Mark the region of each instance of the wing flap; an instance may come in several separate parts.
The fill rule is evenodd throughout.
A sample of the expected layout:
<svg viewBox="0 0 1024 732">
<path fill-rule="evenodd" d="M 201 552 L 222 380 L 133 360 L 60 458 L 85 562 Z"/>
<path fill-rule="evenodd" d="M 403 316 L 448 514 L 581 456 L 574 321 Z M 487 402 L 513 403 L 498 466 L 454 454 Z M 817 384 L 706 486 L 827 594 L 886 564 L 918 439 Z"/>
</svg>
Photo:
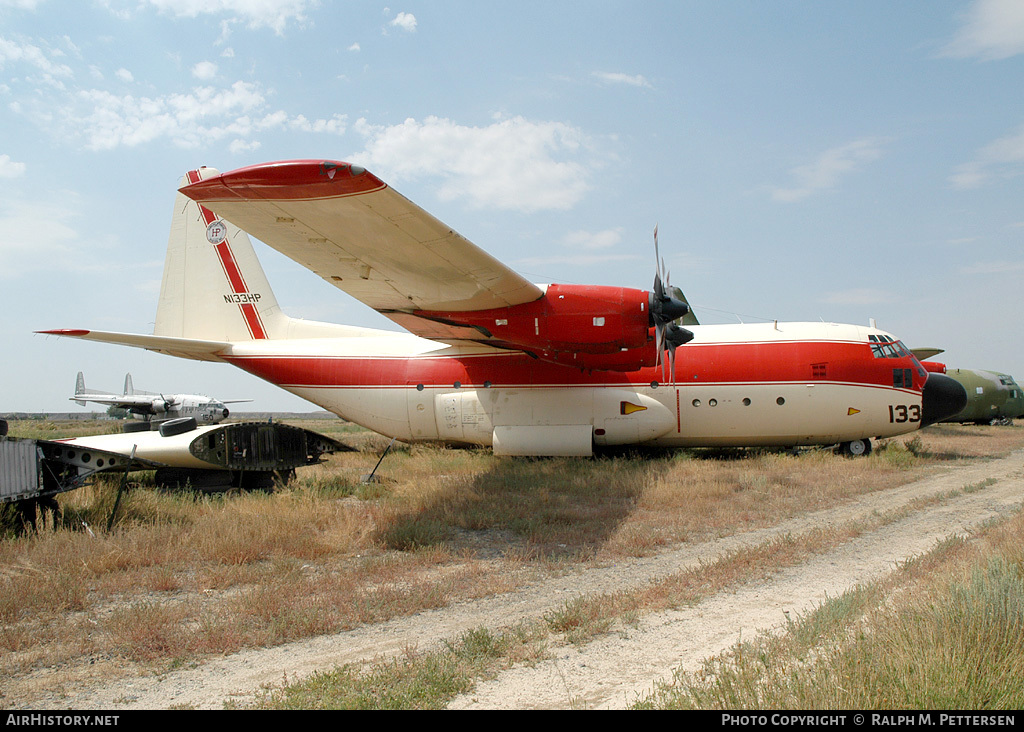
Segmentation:
<svg viewBox="0 0 1024 732">
<path fill-rule="evenodd" d="M 316 161 L 293 161 L 253 166 L 215 176 L 182 188 L 182 192 L 370 307 L 386 315 L 418 335 L 436 338 L 439 328 L 409 317 L 393 317 L 415 311 L 461 312 L 499 308 L 530 302 L 544 295 L 540 289 L 363 169 L 343 163 Z"/>
</svg>

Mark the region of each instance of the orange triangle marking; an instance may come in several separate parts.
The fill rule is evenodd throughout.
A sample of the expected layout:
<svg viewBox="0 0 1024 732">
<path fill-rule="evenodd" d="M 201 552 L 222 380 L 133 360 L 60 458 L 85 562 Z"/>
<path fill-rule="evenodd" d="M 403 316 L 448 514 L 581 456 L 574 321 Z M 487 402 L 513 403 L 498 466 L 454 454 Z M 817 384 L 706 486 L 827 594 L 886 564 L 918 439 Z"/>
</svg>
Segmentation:
<svg viewBox="0 0 1024 732">
<path fill-rule="evenodd" d="M 620 404 L 620 414 L 627 415 L 640 411 L 647 410 L 646 406 L 635 405 L 626 401 L 622 401 Z"/>
<path fill-rule="evenodd" d="M 848 416 L 851 416 L 860 413 L 861 410 L 850 407 L 849 409 L 848 407 Z"/>
</svg>

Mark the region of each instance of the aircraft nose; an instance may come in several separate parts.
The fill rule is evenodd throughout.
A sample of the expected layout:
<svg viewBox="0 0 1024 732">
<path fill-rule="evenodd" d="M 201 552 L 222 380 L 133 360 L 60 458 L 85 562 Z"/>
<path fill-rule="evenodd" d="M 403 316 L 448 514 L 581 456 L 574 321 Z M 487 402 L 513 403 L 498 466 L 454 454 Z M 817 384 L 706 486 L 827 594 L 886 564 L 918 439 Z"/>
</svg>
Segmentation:
<svg viewBox="0 0 1024 732">
<path fill-rule="evenodd" d="M 967 393 L 963 386 L 955 380 L 947 376 L 937 373 L 929 373 L 923 389 L 922 398 L 922 413 L 921 428 L 930 425 L 957 414 L 965 408 L 967 403 Z"/>
<path fill-rule="evenodd" d="M 222 414 L 223 414 L 223 418 L 227 418 L 229 415 L 229 410 L 228 408 L 224 408 Z"/>
</svg>

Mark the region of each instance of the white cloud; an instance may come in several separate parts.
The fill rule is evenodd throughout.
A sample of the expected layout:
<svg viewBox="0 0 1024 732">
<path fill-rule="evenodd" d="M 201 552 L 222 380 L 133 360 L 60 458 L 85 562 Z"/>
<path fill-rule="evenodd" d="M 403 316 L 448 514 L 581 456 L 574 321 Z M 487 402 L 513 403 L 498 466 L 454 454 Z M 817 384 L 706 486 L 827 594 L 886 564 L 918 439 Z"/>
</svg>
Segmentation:
<svg viewBox="0 0 1024 732">
<path fill-rule="evenodd" d="M 961 58 L 975 57 L 987 60 L 1007 58 L 1024 52 L 1024 4 L 1018 0 L 975 0 L 963 15 L 963 22 L 952 41 L 943 50 L 943 55 Z"/>
<path fill-rule="evenodd" d="M 0 278 L 20 277 L 25 271 L 32 271 L 76 260 L 72 255 L 74 241 L 79 240 L 79 234 L 70 224 L 77 216 L 77 203 L 70 193 L 59 203 L 5 200 L 0 205 L 0 229 L 4 234 L 0 239 Z"/>
<path fill-rule="evenodd" d="M 589 250 L 606 249 L 616 246 L 621 242 L 623 233 L 622 227 L 595 232 L 579 230 L 568 233 L 563 239 L 563 244 L 574 249 L 585 249 Z"/>
<path fill-rule="evenodd" d="M 127 83 L 131 83 L 134 79 L 133 74 L 126 69 L 120 68 L 115 72 L 115 76 L 122 81 Z"/>
<path fill-rule="evenodd" d="M 360 44 L 357 42 L 349 46 L 347 50 L 351 52 L 359 52 L 361 49 Z"/>
<path fill-rule="evenodd" d="M 25 10 L 32 10 L 44 0 L 0 0 L 0 7 L 6 7 Z"/>
<path fill-rule="evenodd" d="M 629 75 L 624 73 L 606 72 L 593 72 L 593 76 L 605 82 L 620 84 L 625 84 L 633 86 L 651 88 L 652 86 L 644 76 L 640 75 Z"/>
<path fill-rule="evenodd" d="M 253 29 L 265 27 L 273 30 L 278 34 L 282 34 L 290 22 L 303 23 L 307 21 L 306 10 L 319 4 L 317 0 L 144 0 L 147 4 L 165 13 L 178 17 L 193 18 L 203 15 L 228 16 L 231 21 L 242 23 Z"/>
<path fill-rule="evenodd" d="M 17 162 L 12 161 L 8 154 L 0 154 L 0 178 L 17 178 L 24 174 L 26 167 L 25 163 Z"/>
<path fill-rule="evenodd" d="M 56 51 L 46 51 L 40 47 L 27 42 L 13 41 L 0 36 L 0 70 L 4 70 L 9 65 L 25 64 L 42 73 L 42 81 L 50 85 L 62 87 L 62 80 L 73 76 L 72 69 L 68 66 L 52 60 L 51 56 L 59 58 L 63 53 Z"/>
<path fill-rule="evenodd" d="M 192 67 L 192 75 L 196 78 L 205 81 L 212 79 L 216 76 L 218 68 L 215 63 L 208 61 L 200 61 Z"/>
<path fill-rule="evenodd" d="M 261 147 L 260 141 L 237 139 L 229 143 L 229 151 L 233 154 L 237 155 L 254 151 Z"/>
<path fill-rule="evenodd" d="M 103 90 L 85 90 L 72 95 L 59 109 L 68 136 L 84 136 L 87 149 L 102 150 L 136 146 L 164 138 L 184 148 L 194 148 L 226 138 L 234 138 L 232 150 L 254 145 L 252 138 L 263 131 L 289 129 L 297 131 L 341 135 L 346 129 L 345 115 L 336 115 L 329 119 L 308 120 L 303 115 L 292 116 L 280 110 L 268 112 L 266 99 L 259 85 L 238 81 L 229 88 L 197 87 L 190 92 L 153 97 L 119 96 Z"/>
<path fill-rule="evenodd" d="M 1024 162 L 1024 124 L 1019 129 L 1012 133 L 996 140 L 979 150 L 974 160 L 957 167 L 949 179 L 954 188 L 963 189 L 978 188 L 997 175 L 1018 175 Z"/>
<path fill-rule="evenodd" d="M 772 190 L 772 198 L 777 201 L 786 202 L 793 202 L 801 200 L 818 192 L 834 188 L 842 176 L 854 171 L 867 162 L 877 159 L 881 153 L 881 141 L 874 138 L 863 138 L 841 146 L 827 150 L 821 154 L 811 163 L 794 168 L 791 172 L 796 180 L 796 186 L 787 188 L 777 187 Z"/>
<path fill-rule="evenodd" d="M 373 126 L 361 118 L 354 128 L 368 139 L 365 150 L 352 158 L 392 180 L 438 177 L 443 180 L 438 193 L 445 199 L 466 199 L 476 206 L 528 211 L 567 209 L 579 201 L 587 190 L 588 166 L 576 160 L 585 146 L 584 136 L 578 129 L 556 122 L 531 122 L 521 117 L 502 120 L 485 127 L 467 127 L 442 118 L 428 117 L 422 123 L 412 118 L 393 126 Z"/>
<path fill-rule="evenodd" d="M 397 16 L 392 20 L 390 21 L 389 25 L 399 28 L 408 32 L 415 32 L 417 25 L 417 20 L 411 13 L 399 12 Z"/>
</svg>

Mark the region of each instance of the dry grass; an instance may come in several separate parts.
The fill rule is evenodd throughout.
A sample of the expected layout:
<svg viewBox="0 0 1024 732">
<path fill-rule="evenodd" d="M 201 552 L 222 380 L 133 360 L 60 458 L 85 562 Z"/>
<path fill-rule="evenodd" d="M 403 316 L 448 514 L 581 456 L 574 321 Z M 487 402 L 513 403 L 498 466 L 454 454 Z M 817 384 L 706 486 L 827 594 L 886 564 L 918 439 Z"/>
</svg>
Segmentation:
<svg viewBox="0 0 1024 732">
<path fill-rule="evenodd" d="M 1024 704 L 1024 555 L 1019 538 L 1024 526 L 1024 515 L 1018 514 L 966 541 L 960 538 L 949 541 L 876 585 L 858 588 L 815 609 L 812 613 L 793 622 L 785 635 L 768 635 L 738 645 L 727 654 L 708 660 L 698 673 L 677 673 L 674 683 L 663 687 L 636 706 L 641 708 L 760 709 L 896 709 L 1017 710 Z"/>
<path fill-rule="evenodd" d="M 65 684 L 95 669 L 125 673 L 133 664 L 161 670 L 206 655 L 274 644 L 335 631 L 511 589 L 542 572 L 570 563 L 647 554 L 665 546 L 770 525 L 792 516 L 905 482 L 948 460 L 1004 454 L 1024 444 L 1024 428 L 936 426 L 918 436 L 878 446 L 871 458 L 850 460 L 823 450 L 799 453 L 687 451 L 579 459 L 521 460 L 495 458 L 489 451 L 395 445 L 379 469 L 380 482 L 361 484 L 389 442 L 370 433 L 346 431 L 339 421 L 301 424 L 373 451 L 337 454 L 320 466 L 299 470 L 299 480 L 275 492 L 204 496 L 164 493 L 141 484 L 123 498 L 113 531 L 105 532 L 118 482 L 109 480 L 62 496 L 63 524 L 57 529 L 0 541 L 0 673 L 8 682 L 0 697 L 59 667 Z M 626 613 L 669 601 L 663 596 L 640 597 Z"/>
</svg>

